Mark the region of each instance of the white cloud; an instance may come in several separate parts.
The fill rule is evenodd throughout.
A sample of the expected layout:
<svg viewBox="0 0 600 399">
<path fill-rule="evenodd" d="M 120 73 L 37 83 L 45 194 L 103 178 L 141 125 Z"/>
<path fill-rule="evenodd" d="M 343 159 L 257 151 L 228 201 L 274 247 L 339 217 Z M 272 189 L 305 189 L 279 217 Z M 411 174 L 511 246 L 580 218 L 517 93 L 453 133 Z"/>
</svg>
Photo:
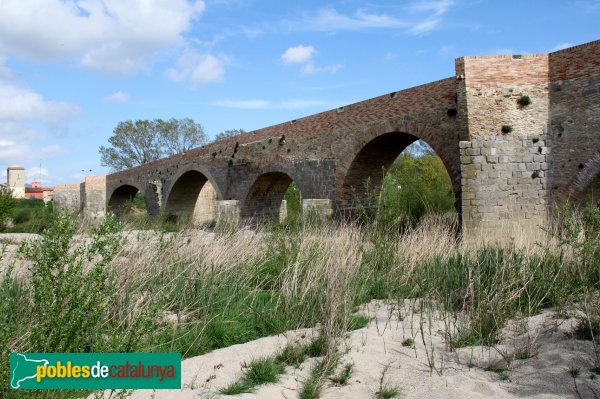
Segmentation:
<svg viewBox="0 0 600 399">
<path fill-rule="evenodd" d="M 129 95 L 121 91 L 118 91 L 114 93 L 103 98 L 102 101 L 106 103 L 123 103 L 129 100 Z"/>
<path fill-rule="evenodd" d="M 309 63 L 305 65 L 304 65 L 302 69 L 302 73 L 307 74 L 314 74 L 324 72 L 334 73 L 338 71 L 339 69 L 343 68 L 343 65 L 339 64 L 330 65 L 326 66 L 318 67 L 320 66 L 314 66 L 313 63 Z"/>
<path fill-rule="evenodd" d="M 210 54 L 205 54 L 190 50 L 186 50 L 178 60 L 177 67 L 171 68 L 165 71 L 166 76 L 170 79 L 176 81 L 189 81 L 195 86 L 222 81 L 225 73 L 224 65 L 226 61 L 221 58 L 218 58 Z"/>
<path fill-rule="evenodd" d="M 312 57 L 316 49 L 312 46 L 307 46 L 299 45 L 299 46 L 288 48 L 281 56 L 282 61 L 286 64 L 303 63 L 309 61 Z"/>
<path fill-rule="evenodd" d="M 199 16 L 205 8 L 203 0 L 156 0 L 151 3 L 146 0 L 131 0 L 127 1 L 113 0 L 3 0 L 0 5 L 0 51 L 5 55 L 45 61 L 73 57 L 85 68 L 107 74 L 123 74 L 135 72 L 144 66 L 158 51 L 183 43 L 183 35 L 189 28 L 191 21 Z"/>
<path fill-rule="evenodd" d="M 64 102 L 48 100 L 38 93 L 16 81 L 7 80 L 0 76 L 0 159 L 8 164 L 22 164 L 36 158 L 41 154 L 48 156 L 56 155 L 60 149 L 57 145 L 50 145 L 40 148 L 35 148 L 34 141 L 47 132 L 59 135 L 65 131 L 68 123 L 80 115 L 80 109 L 75 105 Z M 39 127 L 45 128 L 45 132 L 40 134 Z M 12 77 L 12 72 L 8 69 L 9 73 Z"/>
<path fill-rule="evenodd" d="M 566 42 L 562 42 L 558 44 L 551 49 L 551 52 L 559 51 L 574 46 L 572 43 Z"/>
<path fill-rule="evenodd" d="M 351 30 L 355 30 L 373 28 L 380 28 L 407 27 L 406 23 L 393 17 L 382 14 L 370 14 L 358 9 L 353 16 L 341 14 L 333 8 L 324 8 L 317 11 L 315 15 L 306 16 L 297 26 L 299 28 L 314 31 L 328 31 Z"/>
<path fill-rule="evenodd" d="M 286 21 L 286 25 L 289 29 L 307 31 L 329 32 L 374 29 L 403 29 L 412 34 L 418 35 L 439 28 L 442 22 L 442 17 L 454 3 L 450 0 L 426 0 L 422 1 L 416 1 L 403 8 L 403 18 L 392 15 L 370 12 L 364 9 L 358 9 L 352 13 L 347 14 L 341 13 L 332 7 L 318 9 L 315 14 L 305 14 L 299 21 Z"/>
<path fill-rule="evenodd" d="M 0 81 L 0 124 L 10 122 L 20 122 L 36 120 L 40 121 L 47 127 L 52 129 L 58 127 L 66 121 L 76 118 L 81 113 L 78 107 L 69 103 L 45 100 L 41 95 L 27 88 L 12 84 Z"/>
</svg>

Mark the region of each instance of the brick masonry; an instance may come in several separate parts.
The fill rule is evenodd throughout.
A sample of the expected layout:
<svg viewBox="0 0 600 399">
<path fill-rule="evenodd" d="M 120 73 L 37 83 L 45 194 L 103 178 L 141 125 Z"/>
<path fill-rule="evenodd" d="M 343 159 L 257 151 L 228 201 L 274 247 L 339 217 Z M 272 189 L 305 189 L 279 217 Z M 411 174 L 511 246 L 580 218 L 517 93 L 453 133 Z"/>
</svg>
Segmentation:
<svg viewBox="0 0 600 399">
<path fill-rule="evenodd" d="M 119 201 L 127 185 L 143 194 L 150 214 L 171 213 L 179 215 L 202 213 L 202 220 L 226 215 L 233 219 L 278 214 L 286 186 L 293 180 L 301 190 L 304 207 L 335 215 L 354 204 L 367 178 L 375 188 L 381 184 L 384 171 L 405 148 L 418 138 L 426 141 L 442 159 L 452 181 L 465 236 L 476 236 L 517 223 L 543 223 L 557 202 L 576 201 L 598 189 L 600 170 L 600 40 L 549 54 L 482 56 L 463 57 L 456 60 L 454 77 L 391 93 L 336 109 L 276 125 L 215 143 L 138 167 L 106 176 L 104 197 L 86 181 L 83 198 L 85 211 L 99 214 Z M 517 102 L 523 96 L 528 96 L 532 102 L 524 107 Z M 67 196 L 59 194 L 55 201 L 67 203 Z M 207 184 L 211 187 L 210 194 L 200 194 Z M 200 204 L 216 200 L 216 204 Z M 510 132 L 501 129 L 510 126 Z"/>
</svg>

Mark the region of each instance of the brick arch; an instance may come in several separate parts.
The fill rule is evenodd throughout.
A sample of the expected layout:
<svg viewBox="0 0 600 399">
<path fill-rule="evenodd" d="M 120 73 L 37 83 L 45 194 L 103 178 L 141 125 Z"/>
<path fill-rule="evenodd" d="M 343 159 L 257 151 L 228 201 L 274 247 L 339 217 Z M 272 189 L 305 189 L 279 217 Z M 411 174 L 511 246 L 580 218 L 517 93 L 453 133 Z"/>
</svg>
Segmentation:
<svg viewBox="0 0 600 399">
<path fill-rule="evenodd" d="M 145 197 L 143 192 L 137 185 L 126 183 L 121 185 L 114 189 L 109 198 L 107 206 L 108 211 L 112 212 L 118 216 L 122 216 L 126 212 L 125 206 L 128 202 L 132 200 L 138 193 Z M 144 198 L 144 199 L 146 203 L 146 199 Z"/>
<path fill-rule="evenodd" d="M 461 203 L 461 183 L 459 141 L 454 132 L 437 129 L 428 129 L 414 120 L 408 121 L 388 121 L 377 126 L 373 126 L 369 129 L 355 142 L 350 151 L 340 156 L 336 172 L 335 197 L 338 208 L 352 207 L 353 197 L 364 195 L 364 182 L 370 177 L 371 188 L 380 189 L 384 176 L 383 171 L 388 169 L 397 157 L 411 144 L 420 139 L 427 143 L 441 159 L 450 178 L 455 196 L 455 206 L 460 213 Z"/>
<path fill-rule="evenodd" d="M 256 178 L 243 199 L 241 207 L 241 217 L 247 219 L 256 219 L 261 220 L 268 219 L 279 220 L 280 216 L 282 202 L 285 196 L 285 194 L 291 183 L 295 181 L 289 174 L 281 171 L 272 171 L 261 174 Z M 301 194 L 303 189 L 299 187 Z"/>
<path fill-rule="evenodd" d="M 177 219 L 189 218 L 192 223 L 199 224 L 214 220 L 216 216 L 215 210 L 216 202 L 219 196 L 217 186 L 202 172 L 194 168 L 190 168 L 179 173 L 166 194 L 165 199 L 164 212 L 168 215 Z"/>
<path fill-rule="evenodd" d="M 208 168 L 203 165 L 194 162 L 193 164 L 189 165 L 178 170 L 178 172 L 172 176 L 169 180 L 173 182 L 169 187 L 166 187 L 166 191 L 164 197 L 164 202 L 166 203 L 173 188 L 177 181 L 184 175 L 189 172 L 197 172 L 204 176 L 207 181 L 210 182 L 214 189 L 217 194 L 217 199 L 219 200 L 223 199 L 221 187 L 213 177 Z"/>
<path fill-rule="evenodd" d="M 598 151 L 583 164 L 583 168 L 581 168 L 569 185 L 566 191 L 566 200 L 576 203 L 580 203 L 585 199 L 587 191 L 591 190 L 593 185 L 600 187 L 600 151 Z"/>
</svg>

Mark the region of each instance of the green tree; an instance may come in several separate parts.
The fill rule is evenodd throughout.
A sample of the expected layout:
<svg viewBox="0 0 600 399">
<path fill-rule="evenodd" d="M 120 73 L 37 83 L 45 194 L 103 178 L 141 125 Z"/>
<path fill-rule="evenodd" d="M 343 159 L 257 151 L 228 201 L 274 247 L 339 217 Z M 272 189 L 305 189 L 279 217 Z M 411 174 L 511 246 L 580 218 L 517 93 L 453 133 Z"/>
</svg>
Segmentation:
<svg viewBox="0 0 600 399">
<path fill-rule="evenodd" d="M 15 205 L 15 201 L 10 191 L 0 190 L 0 231 L 3 231 L 6 222 L 10 216 Z"/>
<path fill-rule="evenodd" d="M 187 151 L 206 143 L 206 136 L 201 125 L 188 118 L 179 120 L 173 118 L 166 121 L 161 119 L 128 121 L 120 122 L 113 131 L 113 135 L 109 139 L 110 146 L 101 146 L 99 149 L 102 165 L 107 166 L 116 171 L 125 169 L 155 161 L 163 157 Z"/>
<path fill-rule="evenodd" d="M 249 133 L 242 129 L 229 129 L 231 130 L 226 130 L 217 134 L 214 139 L 213 142 L 219 141 L 224 139 L 242 134 L 246 134 Z"/>
<path fill-rule="evenodd" d="M 418 151 L 423 155 L 417 155 L 405 150 L 396 160 L 386 175 L 383 185 L 379 203 L 378 223 L 388 227 L 400 227 L 410 225 L 417 221 L 425 214 L 429 212 L 443 213 L 454 210 L 454 194 L 451 181 L 447 171 L 441 159 L 432 151 L 422 148 Z"/>
</svg>

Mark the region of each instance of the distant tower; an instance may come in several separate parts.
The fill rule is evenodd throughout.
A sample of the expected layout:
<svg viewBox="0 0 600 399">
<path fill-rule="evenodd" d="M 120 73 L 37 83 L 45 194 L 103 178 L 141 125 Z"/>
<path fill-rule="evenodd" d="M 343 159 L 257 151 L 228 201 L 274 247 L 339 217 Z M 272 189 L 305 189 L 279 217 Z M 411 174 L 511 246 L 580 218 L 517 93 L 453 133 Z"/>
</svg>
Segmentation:
<svg viewBox="0 0 600 399">
<path fill-rule="evenodd" d="M 7 183 L 8 189 L 12 191 L 13 198 L 25 198 L 25 171 L 24 167 L 15 166 L 7 167 Z"/>
</svg>

